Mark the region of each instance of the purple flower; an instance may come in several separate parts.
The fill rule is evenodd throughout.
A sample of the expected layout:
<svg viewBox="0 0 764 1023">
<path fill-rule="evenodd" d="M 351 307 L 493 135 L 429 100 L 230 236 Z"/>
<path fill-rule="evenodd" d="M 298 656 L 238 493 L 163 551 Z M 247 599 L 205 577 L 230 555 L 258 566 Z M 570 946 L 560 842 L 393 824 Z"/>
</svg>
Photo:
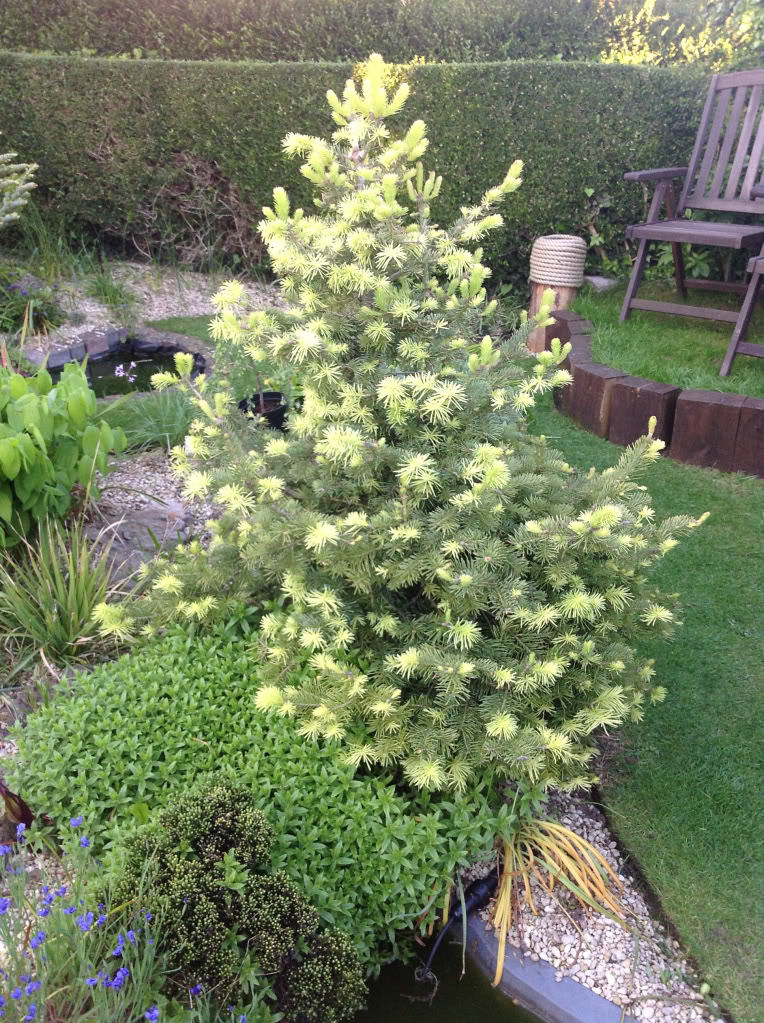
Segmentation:
<svg viewBox="0 0 764 1023">
<path fill-rule="evenodd" d="M 101 913 L 98 917 L 96 921 L 96 926 L 99 927 L 103 925 L 106 922 L 107 918 L 105 914 Z"/>
<path fill-rule="evenodd" d="M 16 1000 L 20 999 L 22 996 L 22 989 L 19 987 L 15 987 L 11 992 L 11 997 Z"/>
<path fill-rule="evenodd" d="M 123 985 L 125 980 L 129 977 L 129 973 L 128 969 L 124 967 L 120 967 L 115 974 L 114 978 L 111 981 L 105 980 L 103 985 L 116 990 L 120 989 Z"/>
<path fill-rule="evenodd" d="M 46 937 L 46 931 L 40 931 L 31 938 L 30 943 L 30 947 L 35 950 L 43 943 Z"/>
<path fill-rule="evenodd" d="M 192 987 L 189 991 L 189 993 L 192 997 L 197 995 L 201 993 L 202 989 L 202 985 L 199 983 Z"/>
<path fill-rule="evenodd" d="M 145 918 L 147 922 L 151 920 L 152 919 L 152 915 L 149 911 L 145 911 Z"/>
<path fill-rule="evenodd" d="M 8 897 L 2 897 L 0 900 L 0 915 L 4 915 L 7 911 L 11 904 L 11 899 Z"/>
<path fill-rule="evenodd" d="M 145 1012 L 145 1019 L 149 1021 L 149 1023 L 158 1023 L 160 1013 L 158 1007 L 155 1005 Z"/>
<path fill-rule="evenodd" d="M 112 956 L 117 957 L 122 956 L 122 950 L 124 946 L 124 937 L 121 932 L 118 937 L 117 946 L 112 950 Z"/>
<path fill-rule="evenodd" d="M 36 1018 L 37 1008 L 35 1004 L 29 1004 L 29 1010 L 26 1016 L 23 1017 L 24 1023 L 28 1023 Z"/>
<path fill-rule="evenodd" d="M 71 915 L 75 913 L 76 911 L 76 906 L 72 905 L 67 907 L 63 911 L 65 915 Z"/>
<path fill-rule="evenodd" d="M 56 890 L 55 895 L 59 897 L 63 897 L 66 895 L 67 889 L 66 885 L 62 885 L 59 889 Z"/>
<path fill-rule="evenodd" d="M 23 842 L 23 836 L 26 829 L 26 825 L 22 822 L 17 825 L 16 832 L 16 836 L 18 841 Z"/>
<path fill-rule="evenodd" d="M 95 987 L 98 983 L 98 977 L 90 977 L 85 979 L 85 984 L 90 987 Z"/>
<path fill-rule="evenodd" d="M 136 945 L 136 938 L 134 930 L 128 930 L 125 935 L 132 945 Z"/>
<path fill-rule="evenodd" d="M 73 828 L 77 828 L 81 825 L 83 821 L 83 816 L 81 815 L 70 818 L 70 826 Z"/>
<path fill-rule="evenodd" d="M 9 854 L 12 850 L 12 846 L 5 844 L 0 844 L 0 857 Z"/>
<path fill-rule="evenodd" d="M 82 931 L 86 933 L 90 930 L 93 924 L 94 915 L 93 912 L 89 912 L 81 914 L 76 918 L 76 922 Z"/>
<path fill-rule="evenodd" d="M 84 848 L 88 848 L 90 846 L 90 842 L 88 838 L 87 837 L 83 835 L 80 840 L 80 846 Z"/>
<path fill-rule="evenodd" d="M 41 987 L 41 983 L 38 979 L 28 982 L 25 988 L 25 992 L 27 996 L 31 995 Z"/>
</svg>

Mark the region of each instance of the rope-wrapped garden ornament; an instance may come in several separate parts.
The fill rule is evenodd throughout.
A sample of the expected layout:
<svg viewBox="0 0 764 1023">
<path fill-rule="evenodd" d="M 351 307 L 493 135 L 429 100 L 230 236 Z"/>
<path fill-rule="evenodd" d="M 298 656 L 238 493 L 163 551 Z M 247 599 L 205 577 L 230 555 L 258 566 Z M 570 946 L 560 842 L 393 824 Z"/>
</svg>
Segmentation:
<svg viewBox="0 0 764 1023">
<path fill-rule="evenodd" d="M 529 311 L 531 316 L 538 312 L 544 291 L 551 287 L 555 292 L 556 298 L 554 309 L 566 309 L 575 297 L 578 289 L 583 282 L 587 245 L 583 239 L 573 235 L 555 234 L 538 238 L 533 244 L 530 260 L 531 297 Z M 529 337 L 527 345 L 531 351 L 544 351 L 547 328 L 536 328 Z"/>
</svg>

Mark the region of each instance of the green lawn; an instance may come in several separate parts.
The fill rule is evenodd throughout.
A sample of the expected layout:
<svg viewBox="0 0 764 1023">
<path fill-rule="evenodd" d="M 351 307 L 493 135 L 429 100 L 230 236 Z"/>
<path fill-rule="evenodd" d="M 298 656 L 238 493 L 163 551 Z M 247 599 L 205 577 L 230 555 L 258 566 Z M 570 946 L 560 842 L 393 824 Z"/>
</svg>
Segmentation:
<svg viewBox="0 0 764 1023">
<path fill-rule="evenodd" d="M 635 375 L 687 388 L 729 391 L 764 398 L 764 359 L 738 355 L 727 378 L 718 375 L 733 329 L 732 324 L 634 310 L 623 325 L 618 319 L 625 289 L 621 287 L 598 295 L 587 288 L 582 290 L 572 308 L 594 323 L 593 358 L 597 361 Z M 690 290 L 687 302 L 696 305 L 711 305 L 738 310 L 742 297 Z M 639 297 L 681 302 L 670 282 L 647 282 L 640 287 Z M 746 336 L 747 341 L 764 345 L 764 307 L 760 302 Z"/>
<path fill-rule="evenodd" d="M 666 703 L 648 711 L 645 723 L 625 729 L 626 749 L 616 755 L 604 793 L 611 820 L 626 847 L 632 851 L 714 993 L 739 1023 L 760 1023 L 764 1004 L 762 872 L 764 845 L 762 830 L 762 683 L 764 679 L 764 481 L 681 465 L 665 458 L 645 478 L 658 515 L 711 513 L 707 522 L 667 556 L 655 576 L 664 590 L 681 592 L 684 624 L 671 644 L 656 642 L 643 648 L 656 659 L 658 679 L 669 689 Z M 577 466 L 602 468 L 613 464 L 623 450 L 582 430 L 557 412 L 548 400 L 538 409 L 534 432 L 545 433 Z"/>
<path fill-rule="evenodd" d="M 211 316 L 177 316 L 149 322 L 148 325 L 156 329 L 195 337 L 205 341 L 210 341 L 208 330 Z"/>
</svg>

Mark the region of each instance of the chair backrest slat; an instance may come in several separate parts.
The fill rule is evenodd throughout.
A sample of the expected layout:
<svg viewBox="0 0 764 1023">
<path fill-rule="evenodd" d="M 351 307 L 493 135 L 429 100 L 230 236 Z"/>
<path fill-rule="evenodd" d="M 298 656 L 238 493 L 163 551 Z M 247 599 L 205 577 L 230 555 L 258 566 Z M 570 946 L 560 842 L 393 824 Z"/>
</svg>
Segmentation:
<svg viewBox="0 0 764 1023">
<path fill-rule="evenodd" d="M 735 95 L 726 133 L 719 155 L 716 172 L 713 180 L 710 195 L 719 198 L 730 158 L 733 144 L 736 140 L 740 121 L 748 90 L 747 86 L 741 86 L 735 89 Z"/>
<path fill-rule="evenodd" d="M 681 216 L 686 208 L 764 214 L 764 200 L 751 198 L 751 187 L 763 177 L 762 160 L 764 152 L 764 69 L 713 76 L 710 85 L 676 215 Z"/>
<path fill-rule="evenodd" d="M 757 108 L 761 100 L 762 86 L 755 86 L 752 90 L 748 108 L 740 134 L 736 151 L 725 192 L 725 199 L 733 198 L 737 190 L 744 161 L 747 155 L 748 145 L 753 129 L 754 122 L 756 118 Z"/>
<path fill-rule="evenodd" d="M 762 155 L 764 151 L 764 113 L 760 105 L 758 127 L 750 155 L 749 162 L 740 195 L 743 200 L 750 200 L 752 186 L 757 184 L 761 176 Z"/>
<path fill-rule="evenodd" d="M 693 191 L 703 197 L 705 193 L 710 170 L 716 156 L 722 130 L 727 116 L 732 90 L 731 89 L 717 90 L 717 97 L 716 108 L 705 145 L 705 152 L 697 176 Z"/>
</svg>

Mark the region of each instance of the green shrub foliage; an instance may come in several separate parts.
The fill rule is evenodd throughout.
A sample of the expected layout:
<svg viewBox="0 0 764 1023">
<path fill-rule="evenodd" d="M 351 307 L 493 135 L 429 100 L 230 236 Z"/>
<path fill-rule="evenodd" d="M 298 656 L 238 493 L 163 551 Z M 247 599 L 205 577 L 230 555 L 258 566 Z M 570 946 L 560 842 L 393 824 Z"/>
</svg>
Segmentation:
<svg viewBox="0 0 764 1023">
<path fill-rule="evenodd" d="M 220 172 L 254 208 L 268 204 L 274 186 L 285 185 L 295 206 L 312 207 L 311 184 L 281 156 L 280 139 L 291 125 L 312 136 L 326 131 L 326 114 L 314 100 L 329 88 L 340 89 L 352 65 L 99 60 L 0 54 L 0 129 L 12 133 L 14 147 L 39 162 L 39 195 L 74 229 L 85 229 L 130 240 L 145 232 L 145 209 L 164 210 L 162 195 L 181 185 L 178 153 L 217 163 Z M 625 225 L 644 219 L 646 211 L 640 191 L 622 181 L 625 170 L 685 164 L 692 148 L 708 77 L 679 70 L 527 61 L 502 64 L 416 65 L 406 72 L 413 92 L 407 107 L 411 119 L 425 119 L 431 132 L 431 158 L 450 185 L 433 202 L 433 215 L 440 223 L 451 223 L 465 206 L 504 176 L 510 153 L 526 163 L 525 186 L 505 212 L 505 224 L 485 239 L 485 261 L 494 269 L 494 278 L 527 281 L 529 248 L 537 236 L 558 231 L 589 235 L 587 187 L 608 196 L 613 241 L 608 253 L 622 252 Z"/>
<path fill-rule="evenodd" d="M 159 939 L 174 989 L 182 993 L 200 983 L 225 1004 L 242 983 L 251 984 L 246 963 L 254 957 L 260 985 L 272 988 L 277 1008 L 284 1010 L 286 1019 L 311 1023 L 342 1023 L 363 1007 L 365 990 L 360 964 L 352 942 L 340 932 L 321 933 L 318 914 L 285 874 L 266 874 L 273 832 L 250 791 L 227 782 L 211 780 L 180 796 L 158 819 L 158 823 L 128 843 L 125 866 L 115 889 L 115 899 L 128 903 L 150 867 L 147 897 L 161 923 Z"/>
<path fill-rule="evenodd" d="M 250 585 L 278 587 L 286 603 L 261 622 L 260 707 L 298 718 L 303 735 L 345 740 L 350 764 L 399 764 L 416 787 L 462 789 L 484 767 L 511 779 L 574 787 L 586 783 L 595 730 L 640 717 L 645 699 L 661 699 L 651 667 L 630 645 L 642 635 L 669 630 L 675 614 L 646 581 L 643 570 L 673 545 L 673 533 L 691 524 L 685 517 L 654 525 L 646 496 L 630 477 L 659 456 L 663 442 L 646 436 L 608 473 L 577 474 L 545 441 L 527 434 L 524 417 L 538 394 L 569 381 L 558 341 L 530 370 L 517 359 L 531 322 L 500 346 L 481 332 L 495 302 L 487 303 L 485 284 L 490 272 L 470 248 L 503 223 L 498 207 L 520 184 L 520 160 L 448 229 L 437 228 L 429 212 L 442 180 L 422 168 L 428 141 L 421 120 L 395 140 L 386 122 L 406 102 L 407 86 L 387 96 L 381 59 L 371 58 L 361 94 L 349 80 L 342 100 L 328 93 L 337 129 L 331 141 L 290 133 L 283 142 L 287 153 L 303 156 L 302 172 L 316 186 L 318 215 L 291 210 L 287 193 L 278 188 L 261 229 L 285 292 L 294 304 L 294 324 L 283 329 L 262 311 L 248 312 L 242 285 L 230 281 L 215 299 L 221 312 L 210 330 L 235 341 L 256 361 L 264 348 L 274 362 L 301 367 L 306 399 L 285 437 L 246 423 L 224 393 L 196 395 L 202 418 L 192 425 L 188 449 L 175 450 L 188 495 L 210 495 L 225 509 L 210 548 L 155 571 L 154 592 L 169 596 L 181 614 L 204 620 L 236 575 Z M 343 653 L 352 646 L 364 651 L 365 670 L 349 670 Z M 294 682 L 306 652 L 310 669 Z M 173 382 L 172 374 L 156 374 L 155 385 Z"/>
<path fill-rule="evenodd" d="M 489 4 L 479 0 L 321 0 L 197 0 L 174 0 L 170 3 L 153 0 L 125 0 L 119 20 L 106 0 L 46 0 L 36 17 L 21 0 L 5 0 L 0 18 L 0 45 L 13 49 L 51 50 L 60 53 L 86 51 L 101 54 L 152 55 L 191 59 L 333 60 L 358 58 L 379 47 L 394 60 L 408 60 L 417 55 L 448 61 L 537 57 L 595 58 L 606 44 L 608 21 L 614 6 L 613 0 L 549 0 L 543 7 L 528 0 Z"/>
<path fill-rule="evenodd" d="M 603 53 L 623 60 L 730 62 L 734 45 L 753 56 L 758 42 L 755 0 L 713 0 L 709 3 L 645 0 L 548 0 L 542 5 L 529 0 L 506 2 L 474 0 L 292 0 L 124 0 L 118 20 L 107 0 L 45 0 L 33 11 L 25 0 L 5 0 L 0 15 L 0 47 L 135 57 L 155 56 L 194 59 L 255 59 L 281 61 L 354 59 L 378 48 L 396 62 L 421 56 L 431 60 L 456 61 L 543 58 L 566 60 L 596 59 Z"/>
<path fill-rule="evenodd" d="M 70 509 L 73 486 L 78 483 L 95 497 L 99 494 L 94 484 L 95 472 L 108 472 L 108 452 L 123 450 L 125 440 L 122 429 L 113 429 L 105 421 L 95 426 L 96 400 L 82 368 L 76 363 L 66 364 L 56 385 L 44 367 L 29 377 L 0 366 L 0 546 L 10 545 L 35 524 L 49 517 L 61 517 Z"/>
<path fill-rule="evenodd" d="M 373 970 L 391 959 L 408 955 L 410 933 L 424 908 L 431 905 L 421 929 L 435 917 L 432 894 L 444 892 L 456 869 L 490 853 L 502 816 L 495 813 L 483 787 L 476 784 L 468 795 L 439 800 L 424 793 L 411 799 L 398 794 L 388 779 L 358 775 L 339 762 L 334 749 L 305 741 L 287 719 L 267 720 L 252 699 L 259 665 L 239 631 L 216 629 L 194 640 L 176 627 L 166 639 L 150 642 L 137 652 L 74 677 L 71 697 L 63 694 L 28 716 L 26 726 L 18 731 L 19 755 L 8 762 L 6 781 L 33 806 L 66 825 L 73 805 L 83 810 L 86 829 L 98 854 L 106 844 L 119 848 L 151 810 L 165 808 L 209 773 L 245 785 L 275 828 L 271 849 L 272 869 L 291 878 L 319 914 L 322 924 L 349 933 L 365 967 Z"/>
</svg>

